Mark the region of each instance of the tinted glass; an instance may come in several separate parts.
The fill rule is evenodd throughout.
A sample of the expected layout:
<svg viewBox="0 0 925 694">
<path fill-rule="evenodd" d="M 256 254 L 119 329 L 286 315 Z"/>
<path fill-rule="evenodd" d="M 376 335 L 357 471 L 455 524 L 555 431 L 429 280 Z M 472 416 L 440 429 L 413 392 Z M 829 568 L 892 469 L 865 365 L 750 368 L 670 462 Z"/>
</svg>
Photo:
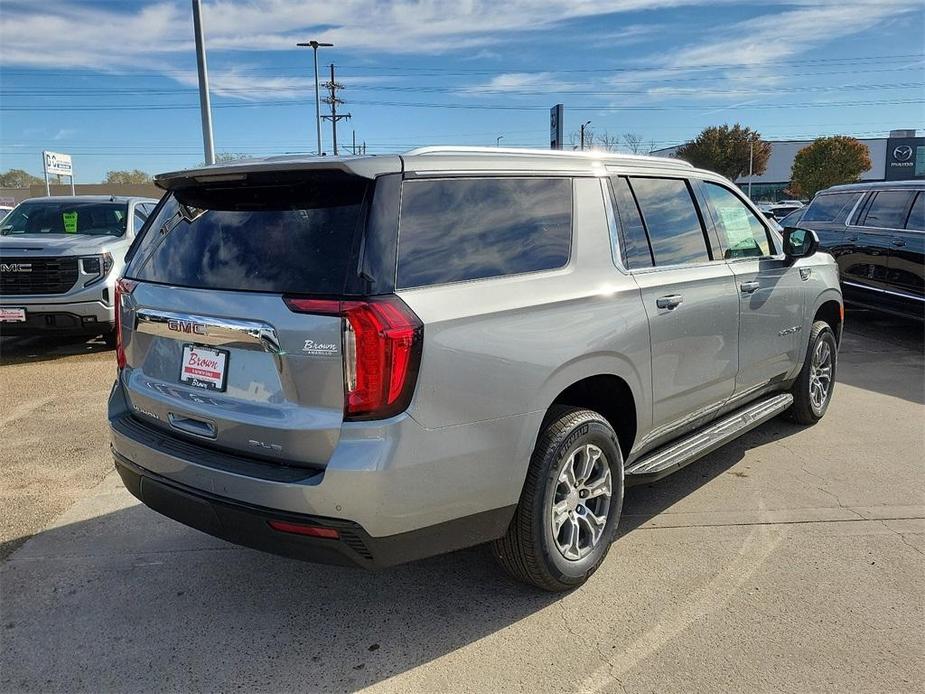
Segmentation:
<svg viewBox="0 0 925 694">
<path fill-rule="evenodd" d="M 726 258 L 758 257 L 771 255 L 767 232 L 764 226 L 739 198 L 726 188 L 714 183 L 705 183 L 703 188 L 714 215 L 717 228 L 722 240 Z"/>
<path fill-rule="evenodd" d="M 622 258 L 625 266 L 629 269 L 651 267 L 653 263 L 648 241 L 644 227 L 632 192 L 627 181 L 624 177 L 612 177 L 611 181 L 616 203 L 622 248 Z"/>
<path fill-rule="evenodd" d="M 808 207 L 801 221 L 806 222 L 816 221 L 823 222 L 833 221 L 847 215 L 862 193 L 833 193 L 829 194 L 817 195 Z"/>
<path fill-rule="evenodd" d="M 925 231 L 925 192 L 919 192 L 916 197 L 906 225 L 906 229 Z"/>
<path fill-rule="evenodd" d="M 338 294 L 344 291 L 349 272 L 357 270 L 357 239 L 364 220 L 363 210 L 368 181 L 344 175 L 277 174 L 264 180 L 252 175 L 245 184 L 217 184 L 178 191 L 167 200 L 145 232 L 125 274 L 130 278 L 187 287 L 314 294 Z M 180 202 L 187 206 L 185 217 Z"/>
<path fill-rule="evenodd" d="M 485 178 L 484 179 L 406 180 L 403 185 L 399 240 L 398 287 L 413 287 L 516 274 L 561 267 L 568 263 L 571 241 L 571 180 L 563 178 Z"/>
<path fill-rule="evenodd" d="M 914 191 L 879 191 L 875 196 L 868 208 L 867 214 L 864 219 L 863 226 L 868 227 L 895 228 L 903 228 L 908 214 Z"/>
<path fill-rule="evenodd" d="M 21 204 L 4 219 L 0 231 L 4 235 L 15 235 L 24 234 L 37 235 L 52 234 L 121 236 L 125 233 L 127 218 L 127 205 L 123 203 L 78 202 L 80 201 L 54 202 L 38 202 Z"/>
<path fill-rule="evenodd" d="M 800 208 L 791 212 L 779 220 L 780 227 L 798 226 L 804 215 L 807 208 Z"/>
<path fill-rule="evenodd" d="M 701 223 L 686 181 L 677 179 L 631 178 L 630 182 L 642 213 L 657 266 L 702 262 L 710 260 Z"/>
<path fill-rule="evenodd" d="M 136 205 L 134 213 L 134 229 L 136 232 L 141 229 L 149 214 L 141 205 Z"/>
</svg>

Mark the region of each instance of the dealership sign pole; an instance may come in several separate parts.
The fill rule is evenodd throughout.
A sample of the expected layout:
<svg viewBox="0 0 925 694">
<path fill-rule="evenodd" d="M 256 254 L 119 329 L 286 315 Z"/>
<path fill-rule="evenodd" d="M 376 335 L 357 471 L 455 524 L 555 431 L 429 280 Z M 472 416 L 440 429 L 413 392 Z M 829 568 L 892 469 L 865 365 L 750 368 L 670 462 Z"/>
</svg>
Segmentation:
<svg viewBox="0 0 925 694">
<path fill-rule="evenodd" d="M 46 195 L 50 195 L 49 174 L 62 175 L 70 177 L 71 196 L 76 195 L 72 161 L 70 155 L 47 151 L 43 151 L 43 167 L 46 191 Z"/>
<path fill-rule="evenodd" d="M 559 150 L 563 149 L 564 121 L 564 104 L 558 104 L 550 109 L 550 149 Z"/>
</svg>

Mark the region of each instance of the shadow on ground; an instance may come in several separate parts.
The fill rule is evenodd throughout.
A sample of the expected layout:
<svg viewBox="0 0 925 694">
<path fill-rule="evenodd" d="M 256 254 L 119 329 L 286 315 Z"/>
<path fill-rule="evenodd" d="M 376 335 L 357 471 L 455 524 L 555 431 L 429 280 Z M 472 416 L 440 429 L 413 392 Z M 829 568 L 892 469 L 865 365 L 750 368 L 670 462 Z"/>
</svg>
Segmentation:
<svg viewBox="0 0 925 694">
<path fill-rule="evenodd" d="M 107 346 L 102 336 L 37 336 L 33 337 L 7 336 L 0 335 L 0 365 L 40 362 L 54 360 L 77 355 L 111 351 L 112 347 Z"/>
</svg>

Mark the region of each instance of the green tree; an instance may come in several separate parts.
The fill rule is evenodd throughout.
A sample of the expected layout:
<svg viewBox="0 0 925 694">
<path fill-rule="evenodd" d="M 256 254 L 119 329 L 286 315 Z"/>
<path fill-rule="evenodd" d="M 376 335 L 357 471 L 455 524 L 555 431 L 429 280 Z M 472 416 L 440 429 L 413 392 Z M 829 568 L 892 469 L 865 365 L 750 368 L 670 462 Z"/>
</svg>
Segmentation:
<svg viewBox="0 0 925 694">
<path fill-rule="evenodd" d="M 3 173 L 0 173 L 0 187 L 9 188 L 26 188 L 33 184 L 43 183 L 43 179 L 32 175 L 24 170 L 18 169 L 11 169 Z"/>
<path fill-rule="evenodd" d="M 868 148 L 856 139 L 849 136 L 835 136 L 818 138 L 798 152 L 793 162 L 790 190 L 794 195 L 812 198 L 816 192 L 835 185 L 857 181 L 862 173 L 871 169 L 871 165 Z"/>
<path fill-rule="evenodd" d="M 750 157 L 752 158 L 752 170 L 754 175 L 761 175 L 766 169 L 772 146 L 761 139 L 760 133 L 737 123 L 733 126 L 725 125 L 707 127 L 692 141 L 678 148 L 676 156 L 691 163 L 695 166 L 717 172 L 733 181 L 748 175 L 749 171 Z"/>
<path fill-rule="evenodd" d="M 110 184 L 139 184 L 150 183 L 152 180 L 151 176 L 142 170 L 136 169 L 131 171 L 123 170 L 108 171 L 104 182 Z"/>
</svg>

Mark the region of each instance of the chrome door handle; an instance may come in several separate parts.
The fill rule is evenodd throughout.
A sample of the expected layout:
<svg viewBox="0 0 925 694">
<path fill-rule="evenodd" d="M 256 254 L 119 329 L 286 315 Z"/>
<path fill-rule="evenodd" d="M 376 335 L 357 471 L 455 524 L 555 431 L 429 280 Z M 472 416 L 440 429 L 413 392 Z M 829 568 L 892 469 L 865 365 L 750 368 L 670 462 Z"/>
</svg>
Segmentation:
<svg viewBox="0 0 925 694">
<path fill-rule="evenodd" d="M 682 295 L 668 295 L 670 296 L 661 297 L 656 300 L 656 304 L 658 308 L 663 309 L 673 310 L 682 303 L 683 299 Z"/>
<path fill-rule="evenodd" d="M 760 283 L 757 281 L 747 281 L 740 284 L 740 289 L 742 293 L 747 294 L 752 294 L 760 288 Z"/>
<path fill-rule="evenodd" d="M 904 240 L 900 239 L 893 239 L 891 243 L 892 243 L 893 246 L 898 247 L 902 247 L 906 246 L 906 244 Z"/>
</svg>

